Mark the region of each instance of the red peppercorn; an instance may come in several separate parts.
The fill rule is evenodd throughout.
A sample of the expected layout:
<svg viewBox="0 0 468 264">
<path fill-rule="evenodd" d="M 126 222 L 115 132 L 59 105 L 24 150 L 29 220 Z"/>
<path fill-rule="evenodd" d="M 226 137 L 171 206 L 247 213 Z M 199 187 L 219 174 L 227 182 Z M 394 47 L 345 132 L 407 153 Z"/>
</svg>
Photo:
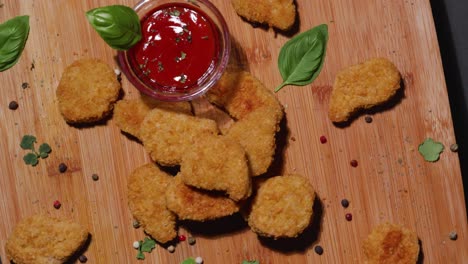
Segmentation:
<svg viewBox="0 0 468 264">
<path fill-rule="evenodd" d="M 322 135 L 320 138 L 320 142 L 323 144 L 325 144 L 327 142 L 327 138 L 326 137 Z"/>
<path fill-rule="evenodd" d="M 61 206 L 61 205 L 60 201 L 56 200 L 57 201 L 54 201 L 53 205 L 55 209 L 59 209 Z"/>
<path fill-rule="evenodd" d="M 351 221 L 352 219 L 352 214 L 351 213 L 347 213 L 345 216 L 345 217 L 347 221 Z"/>
<path fill-rule="evenodd" d="M 186 240 L 186 236 L 184 235 L 179 235 L 178 240 L 181 241 L 185 241 Z"/>
<path fill-rule="evenodd" d="M 354 159 L 350 161 L 350 165 L 353 167 L 357 167 L 358 165 L 358 164 L 357 160 L 354 160 Z"/>
</svg>

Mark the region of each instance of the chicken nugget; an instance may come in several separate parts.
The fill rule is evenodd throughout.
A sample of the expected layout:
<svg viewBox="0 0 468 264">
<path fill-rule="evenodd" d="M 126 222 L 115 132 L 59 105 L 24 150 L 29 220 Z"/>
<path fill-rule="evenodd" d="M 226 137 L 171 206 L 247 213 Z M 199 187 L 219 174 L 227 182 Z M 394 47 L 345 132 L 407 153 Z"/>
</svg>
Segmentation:
<svg viewBox="0 0 468 264">
<path fill-rule="evenodd" d="M 277 238 L 284 237 L 296 237 L 304 231 L 310 224 L 313 213 L 313 207 L 315 196 L 315 192 L 307 179 L 298 175 L 288 175 L 286 176 L 278 176 L 270 178 L 261 184 L 253 200 L 250 213 L 248 217 L 248 223 L 253 231 L 262 236 Z"/>
<path fill-rule="evenodd" d="M 351 66 L 341 71 L 337 74 L 331 95 L 329 109 L 329 117 L 332 122 L 344 122 L 348 120 L 353 113 L 360 109 L 367 109 L 385 102 L 389 100 L 397 91 L 400 87 L 401 77 L 399 71 L 393 63 L 384 58 L 375 58 L 366 61 L 363 63 Z"/>
<path fill-rule="evenodd" d="M 363 248 L 368 264 L 413 264 L 417 263 L 419 252 L 419 241 L 416 233 L 400 225 L 389 223 L 385 223 L 375 227 L 364 242 L 363 244 Z"/>
<path fill-rule="evenodd" d="M 251 176 L 258 176 L 266 172 L 272 163 L 274 157 L 276 145 L 275 135 L 279 128 L 278 120 L 275 117 L 275 113 L 264 108 L 251 113 L 244 118 L 234 123 L 228 130 L 225 136 L 236 141 L 244 148 L 248 159 Z"/>
<path fill-rule="evenodd" d="M 175 213 L 181 220 L 189 220 L 202 221 L 211 220 L 231 215 L 239 211 L 239 206 L 232 200 L 223 195 L 201 190 L 185 185 L 182 180 L 180 174 L 173 179 L 166 190 L 166 200 L 168 209 Z"/>
<path fill-rule="evenodd" d="M 237 14 L 252 22 L 255 22 L 263 24 L 267 24 L 274 27 L 282 30 L 286 30 L 290 28 L 294 23 L 296 15 L 296 8 L 293 0 L 259 0 L 255 1 L 251 0 L 230 0 Z"/>
<path fill-rule="evenodd" d="M 233 68 L 226 71 L 225 72 L 217 84 L 207 92 L 207 97 L 209 101 L 223 108 L 234 118 L 238 120 L 242 119 L 250 113 L 260 109 L 267 109 L 275 114 L 276 121 L 279 123 L 283 116 L 283 108 L 275 96 L 272 91 L 268 90 L 262 83 L 248 72 Z"/>
<path fill-rule="evenodd" d="M 66 121 L 70 123 L 87 123 L 101 120 L 108 115 L 112 111 L 114 102 L 117 100 L 120 90 L 120 85 L 115 74 L 114 70 L 105 63 L 97 59 L 82 59 L 76 61 L 67 67 L 63 73 L 57 89 L 56 94 L 58 101 L 59 110 Z"/>
<path fill-rule="evenodd" d="M 11 261 L 17 264 L 37 264 L 64 263 L 78 250 L 85 244 L 88 238 L 89 234 L 87 230 L 79 224 L 67 219 L 61 219 L 39 214 L 21 220 L 16 226 L 6 242 L 5 248 L 7 256 Z"/>
<path fill-rule="evenodd" d="M 140 127 L 147 113 L 149 113 L 151 109 L 156 108 L 165 109 L 165 110 L 183 113 L 191 116 L 191 106 L 189 102 L 164 102 L 155 100 L 143 95 L 139 98 L 135 99 L 126 99 L 118 101 L 115 105 L 113 117 L 115 121 L 117 126 L 123 131 L 139 139 L 139 133 Z"/>
<path fill-rule="evenodd" d="M 179 113 L 172 112 L 155 108 L 148 113 L 141 124 L 139 134 L 145 148 L 149 153 L 152 159 L 162 165 L 169 166 L 173 166 L 181 163 L 183 154 L 187 152 L 194 142 L 200 138 L 209 135 L 218 134 L 218 130 L 216 122 L 212 120 L 200 118 Z"/>
<path fill-rule="evenodd" d="M 185 184 L 198 188 L 206 190 L 210 190 L 225 191 L 231 199 L 238 201 L 247 198 L 251 193 L 251 181 L 245 151 L 239 143 L 223 136 L 211 135 L 207 135 L 196 140 L 187 150 L 182 159 L 180 170 L 182 175 L 181 178 Z"/>
<path fill-rule="evenodd" d="M 146 233 L 162 244 L 170 241 L 177 236 L 176 216 L 166 208 L 165 192 L 173 177 L 160 170 L 155 164 L 146 164 L 134 170 L 130 176 L 128 182 L 128 202 L 130 210 L 135 219 L 139 221 Z"/>
</svg>

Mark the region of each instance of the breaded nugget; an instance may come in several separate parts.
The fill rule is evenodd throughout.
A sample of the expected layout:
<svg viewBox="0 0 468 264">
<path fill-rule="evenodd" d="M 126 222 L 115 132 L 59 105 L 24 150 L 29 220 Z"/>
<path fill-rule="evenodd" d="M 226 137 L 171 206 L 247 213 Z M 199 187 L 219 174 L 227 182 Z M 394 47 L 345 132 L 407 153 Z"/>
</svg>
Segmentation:
<svg viewBox="0 0 468 264">
<path fill-rule="evenodd" d="M 366 61 L 363 63 L 349 67 L 339 72 L 336 77 L 330 100 L 329 113 L 329 117 L 332 122 L 346 122 L 354 112 L 360 109 L 367 109 L 385 102 L 393 96 L 400 87 L 401 76 L 398 70 L 394 64 L 385 58 L 375 58 Z"/>
<path fill-rule="evenodd" d="M 251 113 L 242 119 L 234 123 L 227 131 L 226 136 L 227 137 L 236 141 L 245 149 L 248 158 L 251 176 L 258 176 L 266 172 L 273 161 L 276 146 L 275 133 L 279 130 L 279 126 L 275 117 L 275 113 L 266 109 L 260 109 Z"/>
<path fill-rule="evenodd" d="M 114 71 L 108 64 L 96 59 L 82 59 L 76 61 L 67 67 L 64 71 L 57 89 L 56 94 L 58 101 L 59 109 L 65 120 L 70 123 L 84 123 L 97 121 L 107 116 L 113 108 L 113 105 L 119 96 L 120 86 Z"/>
<path fill-rule="evenodd" d="M 416 233 L 400 225 L 385 223 L 375 227 L 364 242 L 363 245 L 364 252 L 367 258 L 367 264 L 413 264 L 417 263 L 419 252 L 419 245 L 418 238 Z"/>
<path fill-rule="evenodd" d="M 231 0 L 233 6 L 237 14 L 252 22 L 256 22 L 269 25 L 282 30 L 286 30 L 290 28 L 294 23 L 296 14 L 296 8 L 293 0 Z"/>
<path fill-rule="evenodd" d="M 17 264 L 38 264 L 65 263 L 78 249 L 84 245 L 88 238 L 89 234 L 85 228 L 78 224 L 69 220 L 56 218 L 39 214 L 24 219 L 19 222 L 8 239 L 5 246 L 7 257 L 13 262 Z"/>
<path fill-rule="evenodd" d="M 183 156 L 180 169 L 183 182 L 188 185 L 205 190 L 210 190 L 225 191 L 231 199 L 238 201 L 247 198 L 251 193 L 251 182 L 246 154 L 241 145 L 237 142 L 223 136 L 213 135 L 207 135 L 197 139 L 187 150 Z"/>
<path fill-rule="evenodd" d="M 215 121 L 159 109 L 155 108 L 147 114 L 141 125 L 139 134 L 145 148 L 149 153 L 152 159 L 162 165 L 171 166 L 178 165 L 182 161 L 182 157 L 196 140 L 207 135 L 218 134 L 218 129 Z"/>
<path fill-rule="evenodd" d="M 284 237 L 296 237 L 306 229 L 310 224 L 313 212 L 313 206 L 315 197 L 315 193 L 312 187 L 307 180 L 307 179 L 298 175 L 288 175 L 286 176 L 278 176 L 270 178 L 261 184 L 253 200 L 251 211 L 248 217 L 248 223 L 253 231 L 262 236 L 277 238 Z"/>
<path fill-rule="evenodd" d="M 276 121 L 279 123 L 283 116 L 283 108 L 275 96 L 272 91 L 268 90 L 262 83 L 248 72 L 233 68 L 226 71 L 215 86 L 207 92 L 207 97 L 209 101 L 223 108 L 234 118 L 238 120 L 242 119 L 250 113 L 260 109 L 267 109 L 275 114 Z"/>
<path fill-rule="evenodd" d="M 130 210 L 135 219 L 139 221 L 146 232 L 156 240 L 161 243 L 165 243 L 175 238 L 177 234 L 176 217 L 172 212 L 167 209 L 165 198 L 165 192 L 173 177 L 160 170 L 155 164 L 146 164 L 134 170 L 130 176 L 128 182 L 128 201 Z"/>
<path fill-rule="evenodd" d="M 231 215 L 239 211 L 239 206 L 232 200 L 222 195 L 210 192 L 204 191 L 185 185 L 182 180 L 180 174 L 173 179 L 166 190 L 166 201 L 168 209 L 175 213 L 181 220 L 189 220 L 202 221 L 211 220 Z"/>
<path fill-rule="evenodd" d="M 139 98 L 135 99 L 129 99 L 119 100 L 115 105 L 113 117 L 115 121 L 117 126 L 123 131 L 138 138 L 139 138 L 139 134 L 140 126 L 144 119 L 147 113 L 149 113 L 151 109 L 158 108 L 167 110 L 186 114 L 191 116 L 191 106 L 189 102 L 164 102 L 155 100 L 143 95 Z"/>
</svg>

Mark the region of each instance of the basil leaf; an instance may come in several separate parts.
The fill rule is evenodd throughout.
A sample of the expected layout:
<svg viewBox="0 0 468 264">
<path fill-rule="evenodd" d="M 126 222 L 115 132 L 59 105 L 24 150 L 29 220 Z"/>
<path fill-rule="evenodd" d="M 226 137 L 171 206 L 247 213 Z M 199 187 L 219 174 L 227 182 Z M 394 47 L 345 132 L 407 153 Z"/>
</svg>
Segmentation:
<svg viewBox="0 0 468 264">
<path fill-rule="evenodd" d="M 284 44 L 280 51 L 278 59 L 278 64 L 279 70 L 283 79 L 283 83 L 276 88 L 274 92 L 277 92 L 286 85 L 299 85 L 301 86 L 309 84 L 317 78 L 323 66 L 328 38 L 328 28 L 326 24 L 322 24 L 298 35 Z"/>
<path fill-rule="evenodd" d="M 86 12 L 87 19 L 93 27 L 108 45 L 117 50 L 126 50 L 130 48 L 138 42 L 142 38 L 140 22 L 139 18 L 135 11 L 129 7 L 121 5 L 113 5 L 93 9 Z"/>
<path fill-rule="evenodd" d="M 0 25 L 0 72 L 8 69 L 15 65 L 19 59 L 21 55 L 28 37 L 30 27 L 29 24 L 29 16 L 18 16 L 11 19 Z"/>
</svg>

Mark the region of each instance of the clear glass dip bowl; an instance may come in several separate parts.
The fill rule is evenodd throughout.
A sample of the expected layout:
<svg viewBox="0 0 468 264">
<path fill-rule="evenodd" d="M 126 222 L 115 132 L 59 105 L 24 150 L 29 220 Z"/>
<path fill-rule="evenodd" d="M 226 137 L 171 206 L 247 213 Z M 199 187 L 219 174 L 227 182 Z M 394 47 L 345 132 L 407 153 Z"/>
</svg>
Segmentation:
<svg viewBox="0 0 468 264">
<path fill-rule="evenodd" d="M 164 85 L 148 78 L 141 69 L 141 63 L 139 66 L 133 56 L 132 48 L 126 51 L 118 51 L 118 60 L 122 71 L 131 83 L 142 93 L 160 101 L 188 101 L 200 96 L 207 92 L 219 79 L 223 73 L 228 63 L 231 47 L 230 36 L 227 25 L 222 15 L 216 7 L 210 2 L 206 0 L 141 0 L 134 8 L 141 21 L 150 15 L 161 6 L 178 5 L 190 6 L 190 8 L 201 14 L 213 23 L 210 24 L 215 27 L 213 32 L 217 35 L 214 47 L 215 55 L 212 62 L 201 77 L 192 85 L 183 89 L 179 87 L 168 85 Z M 199 66 L 195 63 L 189 67 L 196 67 Z"/>
</svg>

